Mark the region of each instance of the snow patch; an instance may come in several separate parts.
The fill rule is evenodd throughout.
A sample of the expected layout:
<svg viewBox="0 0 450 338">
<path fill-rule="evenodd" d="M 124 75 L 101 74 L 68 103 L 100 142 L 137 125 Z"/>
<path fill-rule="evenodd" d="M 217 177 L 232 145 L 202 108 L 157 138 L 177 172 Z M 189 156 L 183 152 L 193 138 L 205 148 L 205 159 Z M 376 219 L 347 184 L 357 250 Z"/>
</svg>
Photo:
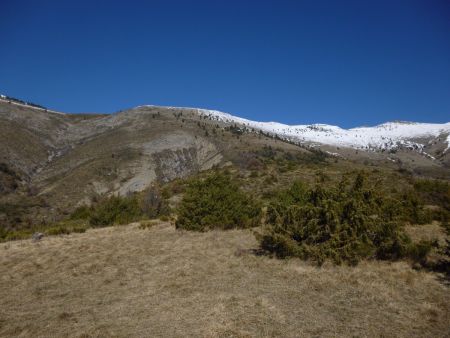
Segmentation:
<svg viewBox="0 0 450 338">
<path fill-rule="evenodd" d="M 439 136 L 446 133 L 450 133 L 450 123 L 440 124 L 405 122 L 391 122 L 385 123 L 372 127 L 360 127 L 349 129 L 344 129 L 337 126 L 323 124 L 301 125 L 287 125 L 275 122 L 259 122 L 233 116 L 229 114 L 213 110 L 197 109 L 198 113 L 213 120 L 221 121 L 229 123 L 237 123 L 287 139 L 300 142 L 309 142 L 367 150 L 395 149 L 401 146 L 422 152 L 424 145 L 415 140 Z M 446 140 L 448 150 L 450 147 L 450 134 Z"/>
<path fill-rule="evenodd" d="M 215 110 L 202 109 L 185 107 L 163 107 L 168 109 L 192 110 L 196 112 L 201 116 L 205 117 L 211 120 L 243 125 L 249 129 L 260 131 L 297 143 L 309 143 L 312 147 L 323 144 L 339 147 L 345 147 L 370 151 L 390 150 L 400 148 L 398 147 L 408 148 L 423 153 L 425 144 L 418 141 L 429 138 L 436 138 L 444 134 L 449 134 L 445 140 L 447 147 L 445 151 L 450 150 L 450 122 L 442 124 L 407 122 L 402 121 L 385 123 L 371 127 L 361 127 L 346 129 L 331 125 L 323 124 L 299 125 L 288 125 L 276 122 L 260 122 L 250 120 Z M 154 105 L 138 106 L 135 108 L 144 107 L 160 107 Z"/>
</svg>

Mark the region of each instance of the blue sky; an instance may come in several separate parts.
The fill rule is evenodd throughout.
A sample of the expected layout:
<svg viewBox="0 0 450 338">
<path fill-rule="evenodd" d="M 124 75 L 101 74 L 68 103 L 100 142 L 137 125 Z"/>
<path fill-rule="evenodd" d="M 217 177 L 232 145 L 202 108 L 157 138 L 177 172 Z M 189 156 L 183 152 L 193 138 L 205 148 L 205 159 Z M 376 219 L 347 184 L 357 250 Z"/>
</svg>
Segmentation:
<svg viewBox="0 0 450 338">
<path fill-rule="evenodd" d="M 66 112 L 110 112 L 143 104 L 201 107 L 225 111 L 244 117 L 263 121 L 274 120 L 291 124 L 326 123 L 349 127 L 375 124 L 391 120 L 408 120 L 430 122 L 450 122 L 450 4 L 449 0 L 303 1 L 266 1 L 262 0 L 198 1 L 39 1 L 1 0 L 0 5 L 0 92 Z"/>
</svg>

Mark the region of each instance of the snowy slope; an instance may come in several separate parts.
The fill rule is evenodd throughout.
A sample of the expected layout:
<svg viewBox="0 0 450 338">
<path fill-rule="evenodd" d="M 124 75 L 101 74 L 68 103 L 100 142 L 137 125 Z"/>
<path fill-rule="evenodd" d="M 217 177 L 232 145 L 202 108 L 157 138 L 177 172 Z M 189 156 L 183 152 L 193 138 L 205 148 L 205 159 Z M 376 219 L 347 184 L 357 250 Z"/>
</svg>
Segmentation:
<svg viewBox="0 0 450 338">
<path fill-rule="evenodd" d="M 257 122 L 241 118 L 225 113 L 213 110 L 197 109 L 199 114 L 214 120 L 245 125 L 246 127 L 264 131 L 271 134 L 294 141 L 315 143 L 354 148 L 371 150 L 392 149 L 400 146 L 407 147 L 421 151 L 426 141 L 432 138 L 443 136 L 449 150 L 450 144 L 450 123 L 440 124 L 401 122 L 390 122 L 372 127 L 361 127 L 349 129 L 343 129 L 337 126 L 323 124 L 303 125 L 295 125 L 291 126 L 274 122 Z"/>
</svg>

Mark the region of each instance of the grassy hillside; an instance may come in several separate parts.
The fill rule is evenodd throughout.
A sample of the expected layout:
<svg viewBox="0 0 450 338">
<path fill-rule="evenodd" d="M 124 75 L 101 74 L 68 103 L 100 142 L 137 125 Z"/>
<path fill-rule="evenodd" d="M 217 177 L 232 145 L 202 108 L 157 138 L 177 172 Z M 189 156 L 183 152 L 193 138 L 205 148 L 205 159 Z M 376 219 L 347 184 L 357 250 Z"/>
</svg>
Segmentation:
<svg viewBox="0 0 450 338">
<path fill-rule="evenodd" d="M 0 244 L 0 336 L 48 336 L 49 332 L 55 336 L 86 337 L 122 336 L 207 337 L 276 337 L 318 336 L 323 337 L 373 336 L 400 337 L 447 337 L 450 318 L 450 298 L 448 288 L 433 275 L 424 271 L 414 271 L 405 263 L 366 262 L 355 267 L 335 266 L 326 264 L 320 268 L 296 259 L 287 261 L 257 255 L 258 244 L 250 230 L 211 231 L 203 233 L 179 231 L 167 223 L 157 223 L 148 229 L 142 229 L 137 225 L 104 228 L 62 237 L 48 237 L 39 242 L 19 241 Z"/>
<path fill-rule="evenodd" d="M 140 107 L 110 115 L 67 115 L 0 102 L 0 208 L 0 327 L 0 336 L 72 336 L 76 337 L 139 336 L 247 337 L 252 336 L 358 336 L 447 337 L 450 315 L 448 285 L 450 273 L 450 172 L 443 158 L 435 160 L 405 149 L 392 153 L 374 153 L 326 146 L 296 145 L 262 133 L 248 131 L 242 126 L 211 120 L 193 110 L 156 107 Z M 41 241 L 29 240 L 36 231 L 45 235 Z"/>
<path fill-rule="evenodd" d="M 397 185 L 396 172 L 400 169 L 403 173 L 401 183 L 407 175 L 448 179 L 450 171 L 439 159 L 435 161 L 410 151 L 399 151 L 395 154 L 373 153 L 325 146 L 321 149 L 294 145 L 268 135 L 250 131 L 244 126 L 213 120 L 201 115 L 194 109 L 186 109 L 155 107 L 140 107 L 108 115 L 75 115 L 54 113 L 28 106 L 21 106 L 0 101 L 0 206 L 0 224 L 6 231 L 28 229 L 32 226 L 51 224 L 64 218 L 78 206 L 107 195 L 115 194 L 125 195 L 129 193 L 142 191 L 155 182 L 164 184 L 179 178 L 191 177 L 214 167 L 228 167 L 242 177 L 251 177 L 245 185 L 257 194 L 269 194 L 277 187 L 287 187 L 293 179 L 311 180 L 318 169 L 333 180 L 348 171 L 362 168 L 372 171 L 378 170 L 381 176 L 389 177 Z"/>
</svg>

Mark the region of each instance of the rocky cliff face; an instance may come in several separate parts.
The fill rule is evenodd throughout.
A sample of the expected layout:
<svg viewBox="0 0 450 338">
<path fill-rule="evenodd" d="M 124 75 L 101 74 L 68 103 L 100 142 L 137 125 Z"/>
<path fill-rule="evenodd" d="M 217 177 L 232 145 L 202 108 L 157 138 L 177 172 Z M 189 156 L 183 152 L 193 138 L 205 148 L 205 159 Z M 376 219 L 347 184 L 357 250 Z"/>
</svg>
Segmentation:
<svg viewBox="0 0 450 338">
<path fill-rule="evenodd" d="M 220 139 L 213 137 L 212 127 L 206 123 L 194 112 L 188 112 L 175 109 L 151 107 L 142 107 L 110 115 L 81 115 L 59 114 L 34 107 L 18 105 L 0 101 L 0 165 L 0 190 L 4 195 L 20 187 L 24 190 L 32 188 L 34 194 L 45 197 L 52 204 L 68 206 L 87 201 L 92 195 L 113 193 L 124 194 L 143 190 L 155 181 L 164 182 L 187 176 L 221 163 L 224 159 L 223 152 L 238 140 L 228 140 L 226 136 Z M 212 135 L 208 136 L 208 127 Z"/>
</svg>

